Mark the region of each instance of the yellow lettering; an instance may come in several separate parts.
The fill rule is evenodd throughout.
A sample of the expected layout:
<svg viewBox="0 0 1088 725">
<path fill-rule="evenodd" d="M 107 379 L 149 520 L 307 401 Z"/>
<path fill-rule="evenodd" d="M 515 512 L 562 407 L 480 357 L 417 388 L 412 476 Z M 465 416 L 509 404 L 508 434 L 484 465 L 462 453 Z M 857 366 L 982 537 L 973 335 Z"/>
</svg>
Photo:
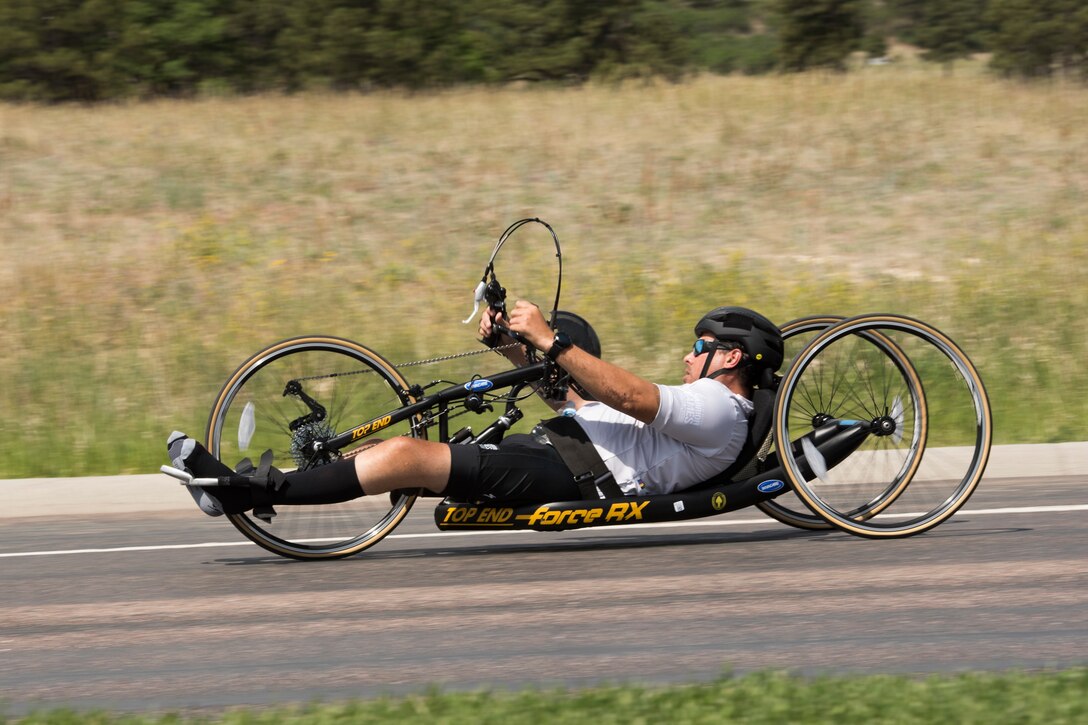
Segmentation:
<svg viewBox="0 0 1088 725">
<path fill-rule="evenodd" d="M 535 510 L 533 514 L 527 516 L 525 515 L 520 515 L 518 519 L 528 519 L 528 525 L 534 525 L 540 522 L 543 517 L 549 510 L 547 506 L 540 506 Z"/>
<path fill-rule="evenodd" d="M 629 519 L 633 518 L 638 520 L 642 520 L 642 511 L 645 506 L 648 505 L 649 501 L 644 501 L 640 503 L 633 502 L 629 504 L 630 508 L 630 512 L 626 518 Z"/>
<path fill-rule="evenodd" d="M 512 515 L 512 509 L 507 508 L 503 509 L 485 508 L 480 511 L 477 523 L 502 523 L 509 519 Z"/>
<path fill-rule="evenodd" d="M 528 525 L 557 526 L 563 524 L 573 525 L 580 523 L 589 525 L 601 518 L 605 513 L 603 508 L 583 509 L 571 509 L 553 510 L 545 506 L 540 506 L 531 514 L 518 515 L 517 519 L 525 521 Z M 615 520 L 620 521 L 630 517 L 629 508 L 630 504 L 622 503 L 613 505 L 608 514 L 607 521 Z M 491 522 L 504 522 L 513 517 L 513 509 L 503 509 L 491 515 Z"/>
<path fill-rule="evenodd" d="M 352 441 L 377 431 L 387 426 L 391 423 L 391 414 L 382 418 L 372 421 L 357 428 L 352 431 Z"/>
</svg>

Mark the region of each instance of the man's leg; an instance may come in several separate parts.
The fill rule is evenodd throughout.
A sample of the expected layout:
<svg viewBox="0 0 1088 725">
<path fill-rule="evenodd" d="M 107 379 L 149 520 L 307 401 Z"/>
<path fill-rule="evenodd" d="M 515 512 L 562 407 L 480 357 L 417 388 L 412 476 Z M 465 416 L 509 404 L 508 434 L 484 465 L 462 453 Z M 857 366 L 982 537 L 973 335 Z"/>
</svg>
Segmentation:
<svg viewBox="0 0 1088 725">
<path fill-rule="evenodd" d="M 261 492 L 269 504 L 303 505 L 330 504 L 404 488 L 425 488 L 440 494 L 446 489 L 450 470 L 450 450 L 447 444 L 403 437 L 386 440 L 363 451 L 355 457 L 305 471 L 297 471 L 286 474 L 284 483 L 277 491 Z M 198 477 L 216 477 L 230 475 L 233 471 L 206 451 L 199 443 L 176 431 L 168 440 L 168 450 L 173 466 L 189 471 Z M 253 507 L 253 490 L 245 486 L 219 487 L 207 489 L 194 486 L 189 488 L 201 509 L 210 515 L 241 513 Z"/>
<path fill-rule="evenodd" d="M 372 495 L 405 488 L 425 488 L 437 494 L 443 493 L 449 483 L 451 454 L 449 444 L 405 437 L 392 438 L 365 450 L 354 458 L 356 480 L 363 494 Z"/>
</svg>

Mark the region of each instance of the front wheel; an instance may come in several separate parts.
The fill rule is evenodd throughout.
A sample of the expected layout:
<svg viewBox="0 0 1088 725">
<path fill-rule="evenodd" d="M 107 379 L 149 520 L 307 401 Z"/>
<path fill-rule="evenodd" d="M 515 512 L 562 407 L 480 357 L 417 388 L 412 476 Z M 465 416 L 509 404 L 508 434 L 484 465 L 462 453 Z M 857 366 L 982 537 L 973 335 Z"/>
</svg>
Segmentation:
<svg viewBox="0 0 1088 725">
<path fill-rule="evenodd" d="M 273 452 L 275 465 L 284 470 L 313 468 L 353 454 L 351 450 L 313 452 L 315 444 L 411 402 L 407 383 L 396 368 L 371 350 L 351 341 L 332 337 L 312 336 L 285 340 L 260 351 L 243 363 L 224 385 L 213 406 L 205 433 L 209 452 L 232 466 L 245 456 L 257 460 L 266 449 Z M 392 531 L 409 512 L 416 496 L 367 496 L 343 503 L 314 506 L 277 506 L 277 515 L 268 523 L 248 513 L 227 516 L 233 525 L 256 544 L 279 555 L 299 559 L 329 559 L 349 556 L 368 548 Z M 381 429 L 382 438 L 400 435 L 423 437 L 423 433 L 409 421 Z M 357 449 L 372 439 L 361 438 Z"/>
</svg>

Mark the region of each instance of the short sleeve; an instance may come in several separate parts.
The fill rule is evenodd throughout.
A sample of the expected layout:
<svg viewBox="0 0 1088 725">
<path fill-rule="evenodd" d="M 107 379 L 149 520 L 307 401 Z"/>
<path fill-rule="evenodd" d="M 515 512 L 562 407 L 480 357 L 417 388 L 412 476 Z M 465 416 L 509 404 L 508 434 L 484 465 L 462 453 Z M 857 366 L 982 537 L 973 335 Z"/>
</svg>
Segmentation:
<svg viewBox="0 0 1088 725">
<path fill-rule="evenodd" d="M 708 448 L 720 447 L 729 440 L 728 431 L 746 416 L 731 390 L 713 380 L 701 379 L 689 384 L 674 386 L 658 385 L 660 393 L 660 402 L 657 415 L 649 425 L 663 434 L 690 445 Z"/>
</svg>

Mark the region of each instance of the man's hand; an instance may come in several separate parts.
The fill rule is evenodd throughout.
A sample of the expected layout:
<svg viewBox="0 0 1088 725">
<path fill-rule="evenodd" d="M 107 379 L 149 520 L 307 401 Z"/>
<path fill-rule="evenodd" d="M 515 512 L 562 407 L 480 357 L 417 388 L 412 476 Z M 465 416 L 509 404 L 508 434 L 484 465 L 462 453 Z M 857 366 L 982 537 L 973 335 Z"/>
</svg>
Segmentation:
<svg viewBox="0 0 1088 725">
<path fill-rule="evenodd" d="M 478 329 L 478 333 L 483 341 L 488 341 L 494 331 L 494 326 L 495 318 L 499 318 L 501 324 L 501 314 L 493 314 L 491 310 L 487 308 L 481 317 Z M 503 344 L 503 341 L 498 341 L 499 344 Z"/>
<path fill-rule="evenodd" d="M 533 345 L 540 352 L 545 353 L 550 349 L 554 338 L 554 333 L 546 321 L 542 312 L 538 306 L 529 302 L 519 300 L 510 312 L 509 328 L 518 333 Z"/>
<path fill-rule="evenodd" d="M 506 347 L 515 341 L 509 336 L 503 333 L 497 340 L 492 341 L 494 347 L 504 347 L 500 352 L 516 366 L 524 366 L 529 361 L 524 346 Z M 478 330 L 481 340 L 486 342 L 495 331 L 494 327 L 495 323 L 506 326 L 506 322 L 501 313 L 495 313 L 488 308 L 481 318 Z"/>
</svg>

